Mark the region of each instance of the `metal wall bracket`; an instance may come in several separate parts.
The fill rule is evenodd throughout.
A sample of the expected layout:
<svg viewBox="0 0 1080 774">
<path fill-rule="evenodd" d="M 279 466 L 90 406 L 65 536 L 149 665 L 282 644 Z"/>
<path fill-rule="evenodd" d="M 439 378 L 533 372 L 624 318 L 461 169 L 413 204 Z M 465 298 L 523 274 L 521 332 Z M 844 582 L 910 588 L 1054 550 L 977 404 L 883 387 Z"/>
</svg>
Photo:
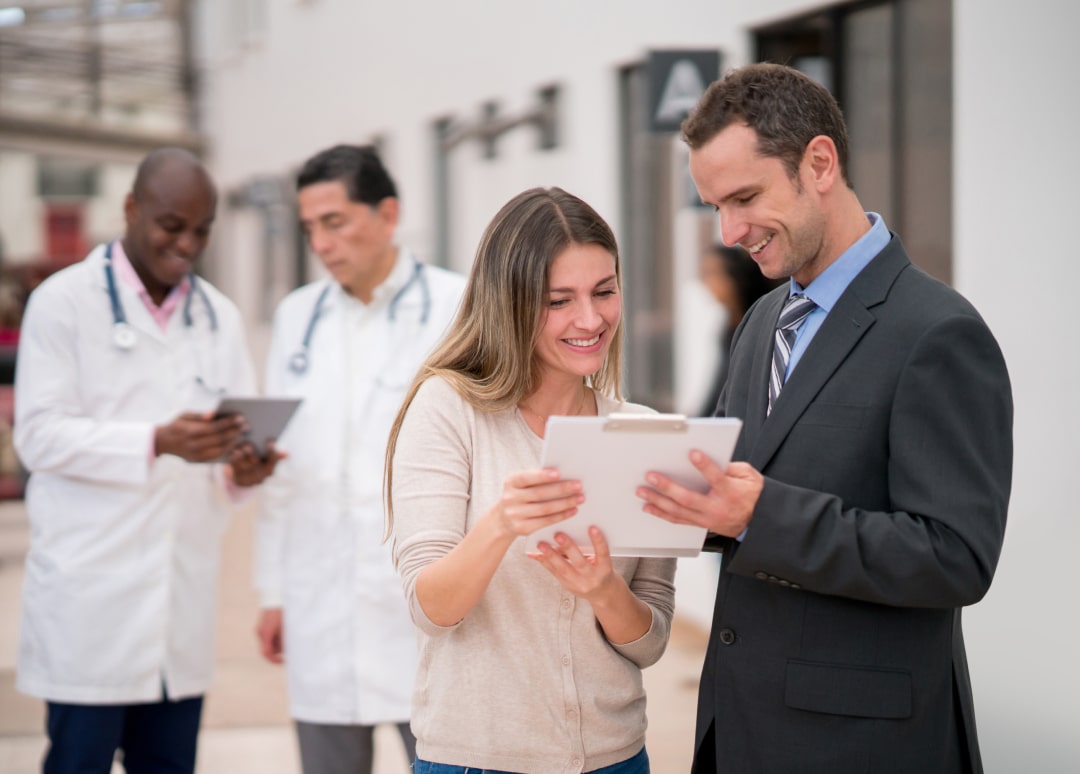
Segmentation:
<svg viewBox="0 0 1080 774">
<path fill-rule="evenodd" d="M 559 86 L 549 85 L 538 90 L 535 106 L 515 115 L 500 115 L 498 103 L 494 100 L 483 103 L 479 118 L 473 122 L 442 119 L 439 133 L 440 150 L 445 153 L 469 140 L 477 140 L 482 144 L 484 158 L 492 159 L 497 157 L 497 140 L 505 134 L 521 126 L 534 126 L 538 132 L 538 149 L 549 150 L 558 146 Z"/>
</svg>

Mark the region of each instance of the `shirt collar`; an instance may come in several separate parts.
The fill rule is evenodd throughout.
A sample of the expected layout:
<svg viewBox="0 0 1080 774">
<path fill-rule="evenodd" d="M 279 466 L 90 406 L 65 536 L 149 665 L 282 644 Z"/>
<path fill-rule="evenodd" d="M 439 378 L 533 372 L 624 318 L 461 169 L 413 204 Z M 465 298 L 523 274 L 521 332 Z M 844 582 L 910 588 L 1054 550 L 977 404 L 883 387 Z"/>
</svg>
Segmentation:
<svg viewBox="0 0 1080 774">
<path fill-rule="evenodd" d="M 335 282 L 336 288 L 335 293 L 348 305 L 352 305 L 369 310 L 376 310 L 387 306 L 400 289 L 408 283 L 413 270 L 414 260 L 411 253 L 405 247 L 398 247 L 394 265 L 385 280 L 373 290 L 370 304 L 365 304 L 350 294 L 341 286 Z"/>
<path fill-rule="evenodd" d="M 130 289 L 134 291 L 143 302 L 151 309 L 157 308 L 147 289 L 131 263 L 123 247 L 122 240 L 117 239 L 111 243 L 110 257 L 117 279 Z M 190 280 L 186 275 L 181 282 L 172 288 L 163 301 L 160 308 L 171 312 L 190 290 Z"/>
<path fill-rule="evenodd" d="M 865 233 L 843 253 L 804 289 L 792 278 L 790 279 L 789 296 L 803 293 L 827 313 L 854 279 L 890 241 L 890 234 L 881 215 L 872 211 L 865 214 L 871 225 L 870 229 Z"/>
</svg>

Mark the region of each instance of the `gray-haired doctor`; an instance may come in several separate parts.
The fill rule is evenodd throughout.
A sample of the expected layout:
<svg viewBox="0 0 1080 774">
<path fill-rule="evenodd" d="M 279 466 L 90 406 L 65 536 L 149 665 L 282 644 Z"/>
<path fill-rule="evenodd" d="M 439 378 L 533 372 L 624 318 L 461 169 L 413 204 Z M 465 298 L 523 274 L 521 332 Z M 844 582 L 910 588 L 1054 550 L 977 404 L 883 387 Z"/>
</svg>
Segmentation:
<svg viewBox="0 0 1080 774">
<path fill-rule="evenodd" d="M 303 397 L 303 402 L 278 444 L 288 455 L 266 487 L 257 529 L 256 580 L 263 606 L 256 630 L 264 657 L 286 663 L 291 714 L 296 722 L 304 774 L 367 774 L 372 768 L 374 726 L 387 723 L 397 724 L 411 762 L 416 744 L 408 724 L 416 662 L 416 636 L 383 533 L 382 481 L 387 434 L 413 376 L 456 314 L 465 277 L 420 263 L 410 251 L 393 243 L 399 210 L 396 188 L 373 148 L 341 145 L 322 151 L 306 162 L 297 178 L 300 218 L 310 246 L 332 277 L 299 288 L 282 301 L 275 315 L 266 379 L 267 394 Z"/>
</svg>

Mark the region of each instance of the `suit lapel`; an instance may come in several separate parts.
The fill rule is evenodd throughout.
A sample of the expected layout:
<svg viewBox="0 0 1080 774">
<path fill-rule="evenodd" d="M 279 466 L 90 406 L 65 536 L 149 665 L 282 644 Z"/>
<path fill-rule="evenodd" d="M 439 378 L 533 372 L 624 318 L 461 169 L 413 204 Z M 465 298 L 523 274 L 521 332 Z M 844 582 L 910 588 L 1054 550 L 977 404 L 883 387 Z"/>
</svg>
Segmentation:
<svg viewBox="0 0 1080 774">
<path fill-rule="evenodd" d="M 768 370 L 772 355 L 772 330 L 755 358 L 751 374 L 753 393 L 748 404 L 748 415 L 761 421 L 757 435 L 748 446 L 747 460 L 757 470 L 763 470 L 807 408 L 823 387 L 839 369 L 852 350 L 876 321 L 871 308 L 884 301 L 893 282 L 910 262 L 898 238 L 894 234 L 888 245 L 855 278 L 834 305 L 788 379 L 769 416 L 765 417 L 768 386 Z M 780 311 L 779 307 L 770 311 L 774 326 Z"/>
</svg>

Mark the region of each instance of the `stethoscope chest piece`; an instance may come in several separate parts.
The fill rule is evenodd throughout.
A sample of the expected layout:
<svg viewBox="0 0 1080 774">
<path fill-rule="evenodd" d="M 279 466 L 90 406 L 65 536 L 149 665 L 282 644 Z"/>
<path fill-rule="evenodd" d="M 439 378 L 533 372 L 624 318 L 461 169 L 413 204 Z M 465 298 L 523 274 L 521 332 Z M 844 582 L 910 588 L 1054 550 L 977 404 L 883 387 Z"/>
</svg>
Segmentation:
<svg viewBox="0 0 1080 774">
<path fill-rule="evenodd" d="M 309 359 L 306 346 L 304 349 L 293 354 L 288 361 L 288 367 L 297 376 L 303 375 L 307 371 L 309 364 Z"/>
<path fill-rule="evenodd" d="M 116 321 L 113 327 L 113 343 L 120 349 L 125 350 L 130 350 L 136 345 L 136 336 L 134 331 L 129 324 L 123 321 Z"/>
</svg>

